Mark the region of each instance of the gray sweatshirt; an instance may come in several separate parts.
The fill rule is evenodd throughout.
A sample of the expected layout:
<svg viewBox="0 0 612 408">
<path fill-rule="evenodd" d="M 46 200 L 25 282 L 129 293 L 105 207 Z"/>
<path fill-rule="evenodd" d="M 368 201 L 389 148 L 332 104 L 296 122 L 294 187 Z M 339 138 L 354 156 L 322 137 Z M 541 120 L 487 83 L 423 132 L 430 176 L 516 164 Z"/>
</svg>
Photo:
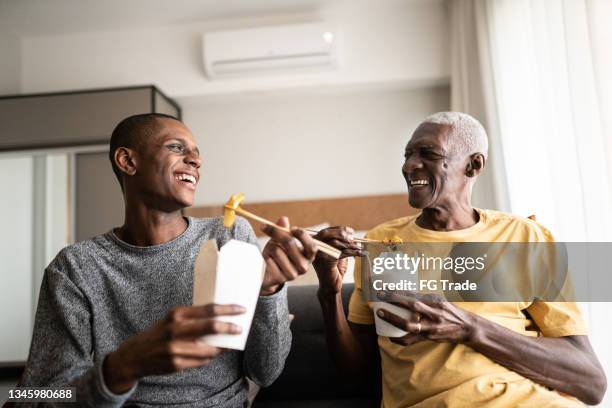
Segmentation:
<svg viewBox="0 0 612 408">
<path fill-rule="evenodd" d="M 129 337 L 141 332 L 165 317 L 171 308 L 192 304 L 193 267 L 201 244 L 205 240 L 216 239 L 219 247 L 232 238 L 255 244 L 255 237 L 251 227 L 244 219 L 238 218 L 231 231 L 224 228 L 221 219 L 188 219 L 188 227 L 184 233 L 170 242 L 150 247 L 132 246 L 120 240 L 112 231 L 64 248 L 45 270 L 40 293 L 29 357 L 20 386 L 75 387 L 80 406 L 117 407 L 123 405 L 128 406 L 179 405 L 203 407 L 242 407 L 246 405 L 248 387 L 245 375 L 261 386 L 270 385 L 282 371 L 291 341 L 285 288 L 275 295 L 259 298 L 245 351 L 230 351 L 223 353 L 206 366 L 186 370 L 169 375 L 143 377 L 132 390 L 122 395 L 115 395 L 105 386 L 102 370 L 103 359 Z"/>
</svg>

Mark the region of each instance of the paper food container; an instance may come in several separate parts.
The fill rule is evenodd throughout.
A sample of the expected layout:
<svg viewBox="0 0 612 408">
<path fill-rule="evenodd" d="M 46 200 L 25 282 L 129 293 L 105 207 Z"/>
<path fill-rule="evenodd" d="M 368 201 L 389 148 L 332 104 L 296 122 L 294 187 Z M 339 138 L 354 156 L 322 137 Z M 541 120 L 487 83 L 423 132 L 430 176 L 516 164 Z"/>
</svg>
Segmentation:
<svg viewBox="0 0 612 408">
<path fill-rule="evenodd" d="M 389 337 L 403 337 L 409 333 L 396 327 L 377 316 L 377 311 L 382 308 L 387 310 L 405 319 L 409 319 L 412 313 L 410 310 L 385 302 L 373 302 L 372 307 L 374 311 L 376 333 L 380 336 Z"/>
<path fill-rule="evenodd" d="M 234 316 L 222 316 L 215 318 L 221 321 L 234 323 L 242 328 L 242 332 L 236 335 L 224 334 L 209 335 L 203 336 L 200 340 L 212 346 L 240 350 L 244 350 L 254 314 L 265 269 L 265 263 L 257 246 L 242 241 L 230 240 L 219 251 L 215 240 L 210 240 L 203 243 L 195 263 L 194 270 L 193 305 L 203 305 L 211 303 L 222 304 L 235 304 L 243 306 L 247 311 L 243 314 Z"/>
</svg>

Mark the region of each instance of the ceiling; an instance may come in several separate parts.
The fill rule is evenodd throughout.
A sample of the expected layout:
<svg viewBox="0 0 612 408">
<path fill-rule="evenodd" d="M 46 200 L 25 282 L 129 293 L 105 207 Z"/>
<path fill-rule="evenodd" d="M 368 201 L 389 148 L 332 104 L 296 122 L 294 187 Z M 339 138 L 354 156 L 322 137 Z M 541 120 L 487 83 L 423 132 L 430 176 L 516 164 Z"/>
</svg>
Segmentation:
<svg viewBox="0 0 612 408">
<path fill-rule="evenodd" d="M 159 25 L 172 25 L 190 22 L 279 13 L 310 11 L 335 0 L 121 0 L 0 0 L 0 32 L 9 33 L 21 37 L 132 28 L 141 28 Z"/>
</svg>

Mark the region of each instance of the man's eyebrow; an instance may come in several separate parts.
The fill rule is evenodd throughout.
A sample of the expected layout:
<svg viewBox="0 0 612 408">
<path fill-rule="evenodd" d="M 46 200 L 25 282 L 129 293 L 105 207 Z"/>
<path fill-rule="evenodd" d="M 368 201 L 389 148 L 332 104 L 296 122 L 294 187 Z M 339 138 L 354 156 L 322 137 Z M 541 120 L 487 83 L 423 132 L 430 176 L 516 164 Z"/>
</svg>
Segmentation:
<svg viewBox="0 0 612 408">
<path fill-rule="evenodd" d="M 435 148 L 436 146 L 429 144 L 419 144 L 417 141 L 417 143 L 410 145 L 412 144 L 408 144 L 405 149 L 406 150 L 412 149 L 431 148 Z"/>
<path fill-rule="evenodd" d="M 415 150 L 430 150 L 436 153 L 444 155 L 447 152 L 445 148 L 441 146 L 437 145 L 429 144 L 420 144 L 416 143 L 415 145 L 407 145 L 404 152 L 406 153 L 410 150 L 414 151 Z"/>
</svg>

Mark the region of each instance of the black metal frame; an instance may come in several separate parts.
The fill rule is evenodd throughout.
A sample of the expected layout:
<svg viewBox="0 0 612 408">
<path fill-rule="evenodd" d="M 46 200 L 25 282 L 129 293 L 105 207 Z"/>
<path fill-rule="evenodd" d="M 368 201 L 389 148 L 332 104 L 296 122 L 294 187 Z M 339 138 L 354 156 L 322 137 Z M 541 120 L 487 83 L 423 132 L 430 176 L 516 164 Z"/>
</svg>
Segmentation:
<svg viewBox="0 0 612 408">
<path fill-rule="evenodd" d="M 17 94 L 9 95 L 0 95 L 0 100 L 20 99 L 40 97 L 48 97 L 94 93 L 115 92 L 119 91 L 142 90 L 150 89 L 151 105 L 151 112 L 155 112 L 156 108 L 156 94 L 158 94 L 168 102 L 172 106 L 177 110 L 177 119 L 182 120 L 182 110 L 176 101 L 169 97 L 155 85 L 141 85 L 137 86 L 120 87 L 102 88 L 96 88 L 67 91 L 60 91 L 44 93 Z M 58 143 L 46 145 L 45 144 L 24 148 L 23 146 L 11 147 L 6 147 L 0 148 L 0 152 L 27 151 L 45 149 L 58 149 L 70 147 L 100 145 L 99 141 L 90 141 L 92 142 L 70 143 Z"/>
<path fill-rule="evenodd" d="M 4 95 L 0 95 L 0 100 L 25 98 L 34 97 L 59 96 L 92 93 L 123 91 L 148 89 L 151 89 L 152 103 L 152 110 L 154 113 L 155 107 L 154 97 L 156 92 L 158 93 L 176 109 L 178 113 L 178 118 L 182 120 L 182 110 L 176 101 L 169 97 L 155 85 L 151 84 L 149 85 L 141 85 L 122 87 L 96 88 L 66 91 L 58 91 L 42 93 L 16 94 Z"/>
</svg>

